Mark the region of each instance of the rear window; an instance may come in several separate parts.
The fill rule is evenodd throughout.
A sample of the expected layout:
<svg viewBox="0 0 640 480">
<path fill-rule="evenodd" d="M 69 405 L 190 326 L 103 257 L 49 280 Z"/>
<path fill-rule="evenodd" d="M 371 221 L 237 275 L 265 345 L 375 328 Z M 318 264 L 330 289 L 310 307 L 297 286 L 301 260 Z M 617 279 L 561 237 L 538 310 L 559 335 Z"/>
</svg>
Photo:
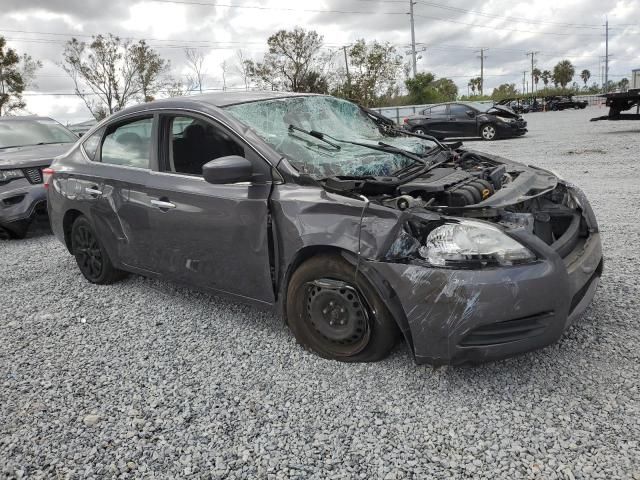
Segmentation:
<svg viewBox="0 0 640 480">
<path fill-rule="evenodd" d="M 14 118 L 10 120 L 0 122 L 0 149 L 15 147 L 62 143 L 73 143 L 79 138 L 56 121 L 49 119 L 18 119 Z"/>
</svg>

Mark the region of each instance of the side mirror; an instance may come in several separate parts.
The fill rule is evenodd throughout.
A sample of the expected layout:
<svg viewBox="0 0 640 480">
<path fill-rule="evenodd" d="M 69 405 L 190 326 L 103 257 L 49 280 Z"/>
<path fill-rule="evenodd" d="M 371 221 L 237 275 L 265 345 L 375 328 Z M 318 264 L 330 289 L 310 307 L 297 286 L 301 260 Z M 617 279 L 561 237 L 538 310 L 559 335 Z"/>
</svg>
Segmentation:
<svg viewBox="0 0 640 480">
<path fill-rule="evenodd" d="M 250 161 L 245 158 L 240 156 L 233 155 L 231 156 L 221 157 L 210 161 L 202 166 L 203 176 L 206 182 L 213 184 L 226 184 L 242 182 L 248 182 L 252 180 L 253 167 Z"/>
<path fill-rule="evenodd" d="M 471 110 L 467 110 L 469 111 L 466 111 L 467 116 L 471 118 L 474 118 L 475 116 L 475 112 Z"/>
</svg>

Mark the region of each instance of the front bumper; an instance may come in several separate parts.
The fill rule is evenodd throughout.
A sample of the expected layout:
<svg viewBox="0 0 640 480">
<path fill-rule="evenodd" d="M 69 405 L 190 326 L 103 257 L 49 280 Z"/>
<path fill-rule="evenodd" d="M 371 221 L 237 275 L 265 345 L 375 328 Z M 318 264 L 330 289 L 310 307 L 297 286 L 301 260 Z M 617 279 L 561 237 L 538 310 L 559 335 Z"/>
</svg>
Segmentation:
<svg viewBox="0 0 640 480">
<path fill-rule="evenodd" d="M 0 186 L 0 227 L 17 233 L 23 231 L 28 226 L 37 210 L 42 209 L 46 206 L 46 191 L 43 184 L 31 184 L 25 177 L 12 181 Z"/>
<path fill-rule="evenodd" d="M 519 136 L 523 135 L 528 132 L 527 126 L 527 122 L 523 120 L 519 120 L 514 122 L 497 124 L 497 132 L 499 136 L 506 137 Z"/>
<path fill-rule="evenodd" d="M 453 270 L 384 262 L 371 262 L 371 267 L 389 283 L 405 317 L 407 329 L 405 334 L 412 344 L 416 362 L 436 365 L 480 362 L 499 359 L 546 346 L 558 340 L 568 326 L 580 316 L 593 299 L 602 269 L 602 253 L 599 233 L 593 233 L 563 259 L 536 236 L 528 239 L 541 260 L 528 265 L 478 270 Z"/>
</svg>

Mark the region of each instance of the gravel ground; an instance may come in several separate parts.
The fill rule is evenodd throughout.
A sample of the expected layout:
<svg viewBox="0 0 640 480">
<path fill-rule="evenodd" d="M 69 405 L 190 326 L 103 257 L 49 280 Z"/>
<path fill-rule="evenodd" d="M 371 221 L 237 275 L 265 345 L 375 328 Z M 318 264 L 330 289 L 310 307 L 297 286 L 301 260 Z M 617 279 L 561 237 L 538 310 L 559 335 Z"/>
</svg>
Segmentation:
<svg viewBox="0 0 640 480">
<path fill-rule="evenodd" d="M 414 365 L 404 344 L 387 360 L 376 364 L 352 365 L 322 360 L 300 349 L 275 315 L 176 286 L 133 276 L 116 286 L 97 287 L 83 281 L 72 258 L 52 236 L 41 230 L 24 241 L 0 242 L 0 474 L 6 477 L 66 477 L 347 478 L 565 478 L 640 479 L 640 371 L 639 356 L 640 250 L 638 153 L 640 149 L 640 122 L 587 122 L 603 109 L 528 114 L 531 130 L 525 138 L 468 145 L 553 170 L 583 187 L 594 206 L 601 225 L 605 254 L 605 273 L 593 305 L 556 345 L 515 358 L 476 367 L 435 369 Z"/>
</svg>

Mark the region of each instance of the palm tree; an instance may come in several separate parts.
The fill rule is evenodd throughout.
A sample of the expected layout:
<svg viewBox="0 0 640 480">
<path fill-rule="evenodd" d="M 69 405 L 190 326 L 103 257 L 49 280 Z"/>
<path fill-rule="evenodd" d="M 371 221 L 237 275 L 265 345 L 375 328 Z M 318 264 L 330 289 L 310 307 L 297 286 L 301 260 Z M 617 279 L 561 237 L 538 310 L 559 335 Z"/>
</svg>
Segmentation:
<svg viewBox="0 0 640 480">
<path fill-rule="evenodd" d="M 552 76 L 551 72 L 548 70 L 544 70 L 541 74 L 540 78 L 541 78 L 545 86 L 545 90 L 546 89 Z"/>
<path fill-rule="evenodd" d="M 475 95 L 476 86 L 475 82 L 475 78 L 473 78 L 469 81 L 469 85 L 471 88 L 472 94 Z"/>
<path fill-rule="evenodd" d="M 553 73 L 553 77 L 554 83 L 559 84 L 564 89 L 568 83 L 569 84 L 573 78 L 575 74 L 575 68 L 569 60 L 561 60 L 554 68 Z"/>
<path fill-rule="evenodd" d="M 535 86 L 535 88 L 537 91 L 537 86 L 542 74 L 542 72 L 537 67 L 532 70 L 533 81 Z"/>
<path fill-rule="evenodd" d="M 583 80 L 585 88 L 587 87 L 587 84 L 591 76 L 591 74 L 589 70 L 588 69 L 584 69 L 580 74 L 580 78 Z"/>
</svg>

